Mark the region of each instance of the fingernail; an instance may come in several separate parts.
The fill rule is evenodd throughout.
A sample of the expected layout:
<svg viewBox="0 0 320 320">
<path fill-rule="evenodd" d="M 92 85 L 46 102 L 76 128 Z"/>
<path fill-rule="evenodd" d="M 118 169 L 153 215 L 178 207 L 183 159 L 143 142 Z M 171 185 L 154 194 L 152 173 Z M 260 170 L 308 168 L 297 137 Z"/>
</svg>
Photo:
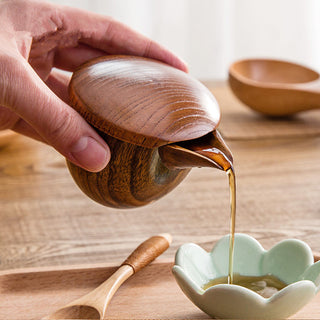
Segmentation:
<svg viewBox="0 0 320 320">
<path fill-rule="evenodd" d="M 102 170 L 106 166 L 109 161 L 110 157 L 110 151 L 108 147 L 103 146 L 97 141 L 91 137 L 82 137 L 75 143 L 71 149 L 71 154 L 79 164 L 80 166 L 84 167 L 87 171 L 97 172 Z"/>
</svg>

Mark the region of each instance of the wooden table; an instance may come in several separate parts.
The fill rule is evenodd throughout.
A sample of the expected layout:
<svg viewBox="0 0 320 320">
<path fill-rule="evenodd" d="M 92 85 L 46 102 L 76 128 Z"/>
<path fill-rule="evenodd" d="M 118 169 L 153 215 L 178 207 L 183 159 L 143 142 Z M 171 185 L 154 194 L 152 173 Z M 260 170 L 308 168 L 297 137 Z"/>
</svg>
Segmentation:
<svg viewBox="0 0 320 320">
<path fill-rule="evenodd" d="M 220 237 L 229 231 L 229 206 L 228 181 L 224 172 L 211 169 L 194 169 L 184 182 L 168 195 L 157 202 L 142 208 L 126 210 L 117 210 L 104 207 L 87 198 L 77 187 L 69 174 L 63 157 L 50 147 L 17 134 L 0 151 L 0 270 L 25 267 L 99 263 L 103 262 L 118 263 L 140 242 L 150 235 L 166 232 L 171 233 L 174 240 L 171 248 L 164 254 L 165 258 L 172 259 L 177 248 L 184 242 L 195 242 L 209 250 Z M 254 236 L 267 248 L 282 239 L 294 237 L 306 241 L 314 251 L 320 251 L 320 113 L 315 110 L 290 119 L 274 120 L 264 118 L 245 107 L 234 97 L 226 85 L 207 84 L 215 95 L 221 107 L 222 119 L 219 128 L 234 155 L 238 193 L 236 230 Z"/>
<path fill-rule="evenodd" d="M 50 267 L 38 275 L 33 273 L 23 273 L 2 278 L 4 282 L 17 285 L 7 289 L 16 301 L 21 300 L 19 307 L 26 312 L 23 303 L 34 296 L 28 296 L 29 285 L 41 301 L 42 274 L 54 284 L 57 274 L 61 282 L 52 285 L 46 283 L 49 297 L 52 289 L 57 290 L 57 299 L 51 306 L 51 310 L 64 303 L 64 295 L 60 292 L 64 287 L 64 281 L 69 281 L 69 299 L 85 292 L 86 288 L 95 287 L 105 276 L 106 269 L 98 264 L 117 265 L 141 242 L 151 235 L 167 232 L 171 233 L 174 241 L 170 249 L 161 258 L 171 262 L 178 247 L 185 242 L 194 242 L 209 250 L 219 238 L 229 232 L 229 196 L 228 181 L 225 172 L 211 169 L 193 169 L 184 182 L 168 195 L 157 202 L 142 208 L 127 210 L 117 210 L 104 207 L 87 198 L 76 186 L 68 172 L 64 158 L 48 146 L 18 135 L 0 138 L 0 275 L 13 269 Z M 267 119 L 253 112 L 237 101 L 226 85 L 207 83 L 215 95 L 221 107 L 222 117 L 219 129 L 233 153 L 238 187 L 236 232 L 248 233 L 258 239 L 267 250 L 283 238 L 298 238 L 308 243 L 314 252 L 320 252 L 320 111 L 311 111 L 289 119 Z M 124 299 L 126 291 L 131 298 L 140 282 L 139 277 L 120 292 L 118 299 L 112 304 L 110 312 L 117 318 L 122 301 L 131 301 L 135 306 L 135 301 Z M 186 300 L 175 284 L 170 295 L 180 298 L 181 308 L 192 318 L 202 319 L 207 317 L 191 304 L 185 309 Z M 317 318 L 319 314 L 318 302 L 297 317 Z M 77 286 L 74 292 L 69 274 L 78 279 L 88 278 L 86 287 Z M 16 278 L 22 280 L 26 289 L 25 296 L 19 294 Z M 158 289 L 165 285 L 161 280 L 153 286 L 150 296 L 157 295 Z M 85 265 L 84 271 L 63 271 L 76 264 Z M 167 280 L 172 281 L 169 266 L 165 264 Z M 145 271 L 154 275 L 152 268 L 161 272 L 161 264 Z M 48 310 L 42 305 L 43 311 L 38 310 L 40 317 Z M 7 314 L 11 313 L 9 296 Z M 148 318 L 143 309 L 141 315 Z M 143 285 L 139 290 L 145 293 Z M 172 315 L 173 320 L 180 315 Z"/>
</svg>

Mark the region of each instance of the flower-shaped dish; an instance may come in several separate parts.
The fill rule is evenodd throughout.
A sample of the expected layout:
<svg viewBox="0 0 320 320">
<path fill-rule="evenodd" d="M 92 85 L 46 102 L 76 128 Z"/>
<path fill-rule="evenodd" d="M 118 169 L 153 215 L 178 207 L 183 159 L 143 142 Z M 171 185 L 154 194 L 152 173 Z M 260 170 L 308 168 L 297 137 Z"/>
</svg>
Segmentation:
<svg viewBox="0 0 320 320">
<path fill-rule="evenodd" d="M 314 263 L 312 252 L 309 246 L 300 240 L 292 239 L 281 241 L 268 251 L 264 250 L 258 241 L 245 234 L 235 234 L 234 272 L 244 276 L 259 276 L 271 274 L 284 282 L 287 286 L 273 295 L 269 298 L 265 298 L 253 291 L 242 286 L 225 284 L 219 284 L 204 290 L 203 286 L 212 280 L 223 276 L 227 276 L 229 259 L 229 235 L 225 236 L 219 240 L 211 252 L 207 252 L 197 245 L 191 243 L 182 245 L 177 252 L 173 269 L 173 274 L 182 290 L 192 302 L 211 317 L 230 319 L 281 319 L 286 318 L 297 312 L 316 295 L 320 288 L 320 262 Z"/>
</svg>

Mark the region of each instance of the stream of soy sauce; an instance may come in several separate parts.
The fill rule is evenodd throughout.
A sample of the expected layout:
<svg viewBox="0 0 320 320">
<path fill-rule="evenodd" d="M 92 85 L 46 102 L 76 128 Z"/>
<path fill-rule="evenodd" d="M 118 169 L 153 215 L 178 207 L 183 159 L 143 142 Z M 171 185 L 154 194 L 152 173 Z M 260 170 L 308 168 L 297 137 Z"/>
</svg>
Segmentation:
<svg viewBox="0 0 320 320">
<path fill-rule="evenodd" d="M 229 256 L 228 277 L 228 284 L 232 284 L 233 283 L 233 279 L 234 247 L 235 230 L 236 214 L 236 186 L 235 173 L 233 167 L 231 166 L 226 172 L 228 176 L 229 181 L 230 199 L 230 228 L 229 235 L 230 233 L 229 244 Z"/>
</svg>

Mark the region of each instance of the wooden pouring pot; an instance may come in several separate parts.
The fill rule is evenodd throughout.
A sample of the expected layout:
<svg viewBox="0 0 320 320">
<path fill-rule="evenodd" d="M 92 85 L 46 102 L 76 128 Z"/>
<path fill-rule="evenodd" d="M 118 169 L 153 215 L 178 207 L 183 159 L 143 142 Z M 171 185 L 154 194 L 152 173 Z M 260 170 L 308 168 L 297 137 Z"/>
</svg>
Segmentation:
<svg viewBox="0 0 320 320">
<path fill-rule="evenodd" d="M 67 161 L 70 172 L 75 181 L 83 192 L 98 203 L 115 208 L 126 208 L 142 206 L 161 197 L 169 192 L 184 179 L 192 167 L 210 166 L 227 171 L 232 165 L 232 154 L 216 129 L 220 119 L 220 112 L 217 102 L 209 90 L 198 81 L 181 71 L 158 61 L 141 57 L 121 56 L 107 56 L 90 61 L 79 68 L 73 75 L 69 88 L 72 105 L 99 133 L 109 145 L 111 152 L 111 160 L 105 169 L 97 173 L 89 172 Z"/>
</svg>

